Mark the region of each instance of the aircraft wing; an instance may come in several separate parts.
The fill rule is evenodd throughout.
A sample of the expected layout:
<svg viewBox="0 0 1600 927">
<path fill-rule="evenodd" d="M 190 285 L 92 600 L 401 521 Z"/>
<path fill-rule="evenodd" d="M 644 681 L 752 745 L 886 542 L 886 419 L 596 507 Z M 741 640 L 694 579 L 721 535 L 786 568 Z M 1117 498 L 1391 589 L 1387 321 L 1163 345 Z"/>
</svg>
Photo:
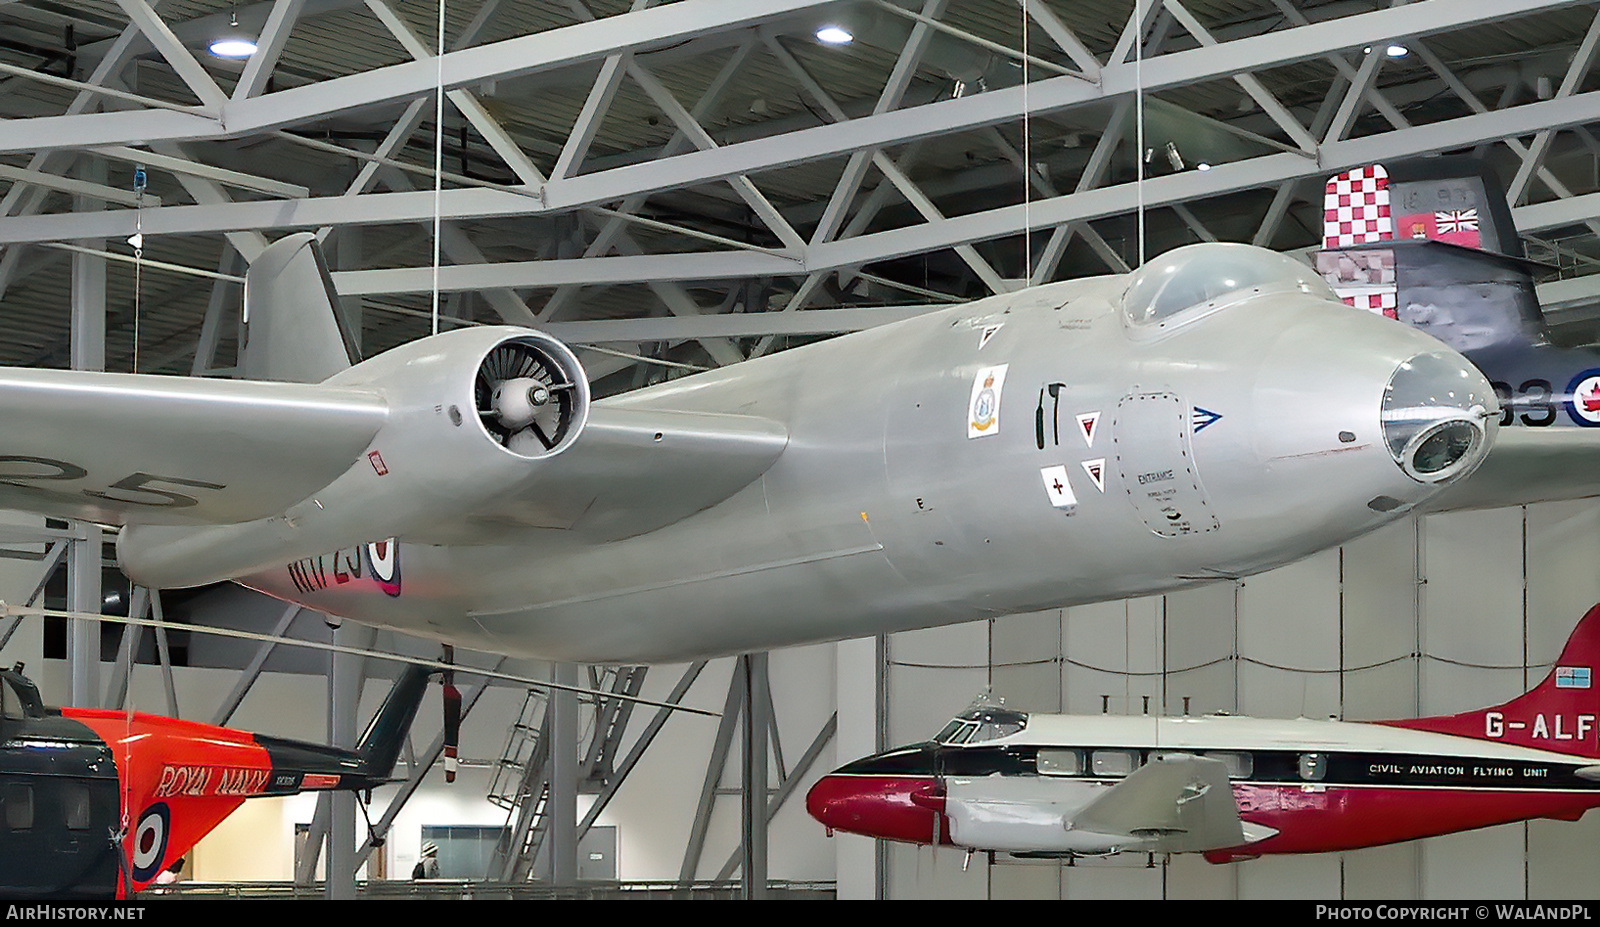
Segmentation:
<svg viewBox="0 0 1600 927">
<path fill-rule="evenodd" d="M 1172 754 L 1155 757 L 1079 811 L 1069 822 L 1070 829 L 1110 835 L 1127 835 L 1156 843 L 1155 850 L 1167 852 L 1188 852 L 1237 846 L 1250 842 L 1240 818 L 1224 764 L 1220 761 L 1186 754 Z"/>
<path fill-rule="evenodd" d="M 1600 431 L 1583 428 L 1502 427 L 1485 461 L 1465 480 L 1449 488 L 1424 506 L 1430 512 L 1488 508 L 1600 496 Z"/>
<path fill-rule="evenodd" d="M 356 462 L 388 415 L 387 406 L 377 394 L 366 390 L 307 385 L 38 369 L 0 368 L 0 400 L 5 428 L 0 434 L 0 506 L 111 524 L 134 523 L 184 525 L 233 523 L 277 514 L 329 483 Z"/>
<path fill-rule="evenodd" d="M 444 536 L 427 540 L 484 543 L 511 539 L 528 529 L 565 529 L 591 541 L 609 540 L 641 534 L 691 515 L 722 501 L 758 478 L 775 462 L 789 442 L 785 425 L 759 416 L 594 405 L 582 434 L 567 451 L 539 463 L 519 485 L 489 508 L 473 513 L 453 528 L 440 528 Z"/>
</svg>

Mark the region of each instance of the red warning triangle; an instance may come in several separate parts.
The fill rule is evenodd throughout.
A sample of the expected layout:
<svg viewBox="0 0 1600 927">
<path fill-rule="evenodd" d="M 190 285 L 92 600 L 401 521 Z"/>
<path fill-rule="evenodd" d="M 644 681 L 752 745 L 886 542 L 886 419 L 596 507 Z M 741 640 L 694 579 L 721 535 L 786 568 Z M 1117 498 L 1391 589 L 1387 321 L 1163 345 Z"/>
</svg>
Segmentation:
<svg viewBox="0 0 1600 927">
<path fill-rule="evenodd" d="M 1076 420 L 1087 446 L 1092 447 L 1101 413 L 1097 412 L 1081 413 L 1076 416 Z"/>
<path fill-rule="evenodd" d="M 1104 475 L 1105 459 L 1100 459 L 1083 461 L 1081 465 L 1098 491 L 1104 493 Z"/>
</svg>

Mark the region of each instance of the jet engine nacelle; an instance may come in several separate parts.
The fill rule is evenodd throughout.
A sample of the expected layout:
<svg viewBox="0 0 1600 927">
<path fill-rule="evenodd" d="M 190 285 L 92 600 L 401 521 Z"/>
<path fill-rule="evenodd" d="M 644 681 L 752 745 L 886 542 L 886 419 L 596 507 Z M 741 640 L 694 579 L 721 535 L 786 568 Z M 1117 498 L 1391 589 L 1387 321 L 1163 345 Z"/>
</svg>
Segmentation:
<svg viewBox="0 0 1600 927">
<path fill-rule="evenodd" d="M 523 328 L 496 326 L 452 331 L 406 344 L 330 377 L 325 386 L 376 393 L 387 406 L 386 418 L 362 456 L 341 477 L 279 515 L 250 522 L 199 529 L 139 525 L 125 529 L 119 539 L 119 559 L 124 570 L 138 582 L 163 589 L 199 585 L 397 536 L 422 543 L 463 542 L 463 538 L 438 534 L 440 524 L 460 524 L 462 512 L 483 511 L 578 439 L 587 421 L 591 396 L 585 372 L 570 349 L 547 335 Z"/>
</svg>

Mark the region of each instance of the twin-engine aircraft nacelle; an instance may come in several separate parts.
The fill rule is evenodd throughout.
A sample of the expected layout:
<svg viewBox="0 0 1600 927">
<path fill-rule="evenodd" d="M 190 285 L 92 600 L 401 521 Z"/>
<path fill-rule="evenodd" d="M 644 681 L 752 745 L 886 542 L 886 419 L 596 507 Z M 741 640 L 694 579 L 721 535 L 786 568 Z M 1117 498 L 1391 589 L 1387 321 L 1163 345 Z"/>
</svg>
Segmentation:
<svg viewBox="0 0 1600 927">
<path fill-rule="evenodd" d="M 591 398 L 587 377 L 573 352 L 551 337 L 526 329 L 498 326 L 462 329 L 403 345 L 329 378 L 323 387 L 381 401 L 384 419 L 363 455 L 345 473 L 280 516 L 216 528 L 200 535 L 156 526 L 129 526 L 118 540 L 122 567 L 154 586 L 184 587 L 396 536 L 441 543 L 471 539 L 440 527 L 452 525 L 469 532 L 473 516 L 492 517 L 500 502 L 548 460 L 571 447 L 586 426 Z"/>
<path fill-rule="evenodd" d="M 408 442 L 404 430 L 417 426 L 419 417 L 443 415 L 449 427 L 476 438 L 486 437 L 517 459 L 542 459 L 562 452 L 576 440 L 588 418 L 590 398 L 587 377 L 574 353 L 556 339 L 535 331 L 505 326 L 464 329 L 404 345 L 342 372 L 326 381 L 327 386 L 367 388 L 382 394 L 390 410 L 390 420 L 374 439 L 374 447 Z M 436 435 L 424 441 L 433 453 L 459 451 L 473 455 L 487 446 L 473 440 L 439 446 Z"/>
</svg>

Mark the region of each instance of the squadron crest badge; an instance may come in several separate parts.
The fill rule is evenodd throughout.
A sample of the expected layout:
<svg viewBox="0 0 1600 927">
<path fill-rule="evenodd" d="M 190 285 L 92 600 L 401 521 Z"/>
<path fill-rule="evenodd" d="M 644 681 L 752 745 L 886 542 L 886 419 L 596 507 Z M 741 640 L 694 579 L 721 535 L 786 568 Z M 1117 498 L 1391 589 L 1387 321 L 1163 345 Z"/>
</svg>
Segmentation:
<svg viewBox="0 0 1600 927">
<path fill-rule="evenodd" d="M 1004 380 L 1009 364 L 980 368 L 975 375 L 969 402 L 968 427 L 967 434 L 970 439 L 997 434 L 999 430 L 999 411 Z"/>
</svg>

